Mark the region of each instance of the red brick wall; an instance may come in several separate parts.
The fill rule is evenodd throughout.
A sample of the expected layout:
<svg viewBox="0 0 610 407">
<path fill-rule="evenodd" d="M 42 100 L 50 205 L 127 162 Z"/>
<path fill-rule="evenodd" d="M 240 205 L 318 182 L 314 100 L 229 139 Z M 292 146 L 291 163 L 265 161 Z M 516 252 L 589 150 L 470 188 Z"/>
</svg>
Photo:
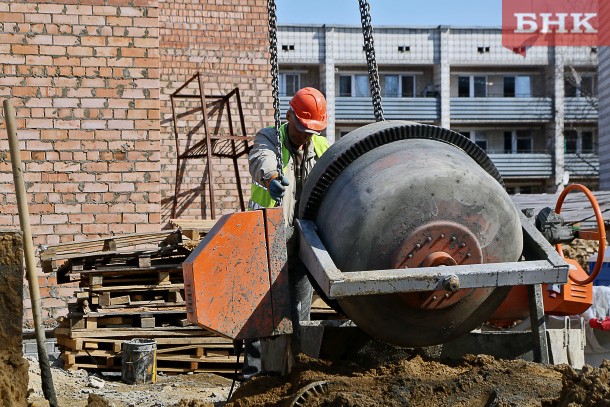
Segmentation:
<svg viewBox="0 0 610 407">
<path fill-rule="evenodd" d="M 247 134 L 252 135 L 261 127 L 272 122 L 272 110 L 268 59 L 267 2 L 260 0 L 225 1 L 173 0 L 164 0 L 159 3 L 161 79 L 161 172 L 162 216 L 164 220 L 171 217 L 176 179 L 176 149 L 170 101 L 170 95 L 199 71 L 206 76 L 207 94 L 226 94 L 236 87 L 240 90 Z M 200 158 L 181 161 L 182 176 L 178 196 L 176 216 L 182 218 L 211 218 L 207 179 L 206 159 Z M 239 210 L 238 194 L 232 160 L 225 158 L 214 158 L 212 162 L 215 191 L 214 203 L 217 215 Z M 189 137 L 189 130 L 201 124 L 202 115 L 190 115 L 179 120 L 178 137 L 182 144 L 181 153 L 189 141 L 191 146 L 203 137 L 203 127 Z M 249 196 L 250 179 L 247 167 L 247 160 L 244 155 L 238 162 L 246 204 Z M 214 116 L 209 126 L 219 133 L 228 135 L 227 121 Z M 198 101 L 180 101 L 177 114 L 202 106 Z M 232 113 L 237 116 L 237 106 L 232 104 Z M 239 143 L 236 148 L 241 152 Z"/>
<path fill-rule="evenodd" d="M 264 123 L 270 123 L 272 116 L 268 73 L 266 0 L 237 0 L 220 2 L 213 0 L 46 0 L 28 1 L 0 0 L 0 99 L 10 98 L 15 106 L 35 245 L 47 245 L 113 234 L 154 231 L 166 226 L 172 208 L 176 173 L 176 147 L 168 96 L 199 70 L 207 76 L 208 92 L 226 93 L 238 86 L 241 92 L 247 132 L 250 136 Z M 185 218 L 209 218 L 205 159 L 187 160 L 182 166 L 178 216 Z M 0 226 L 19 225 L 3 111 L 0 122 Z M 213 162 L 217 214 L 239 210 L 232 160 L 215 158 Z M 73 287 L 58 286 L 54 274 L 39 274 L 45 322 L 52 326 L 53 318 L 66 313 L 66 300 L 72 296 Z M 181 120 L 179 139 L 186 144 L 188 130 L 199 124 L 202 118 L 192 115 Z M 242 157 L 239 162 L 246 201 L 249 189 L 246 158 Z M 228 133 L 227 123 L 213 118 L 211 124 L 220 133 Z M 190 140 L 197 140 L 203 135 L 196 131 Z M 178 104 L 178 109 L 188 109 L 189 103 Z M 25 317 L 31 319 L 28 299 Z"/>
<path fill-rule="evenodd" d="M 47 245 L 106 235 L 160 230 L 159 67 L 158 6 L 156 1 L 110 1 L 96 0 L 53 2 L 3 1 L 0 6 L 0 99 L 10 98 L 15 105 L 34 243 Z M 4 119 L 0 122 L 0 226 L 19 226 Z M 73 289 L 57 285 L 54 275 L 40 274 L 39 282 L 43 299 L 44 316 L 47 320 L 65 312 L 66 297 L 70 297 Z"/>
</svg>

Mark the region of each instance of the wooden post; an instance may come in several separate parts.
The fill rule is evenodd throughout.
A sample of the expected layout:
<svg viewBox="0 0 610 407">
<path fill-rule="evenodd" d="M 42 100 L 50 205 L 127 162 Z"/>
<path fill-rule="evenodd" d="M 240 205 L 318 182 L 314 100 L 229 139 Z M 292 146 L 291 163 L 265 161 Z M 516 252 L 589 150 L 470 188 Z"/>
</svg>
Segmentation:
<svg viewBox="0 0 610 407">
<path fill-rule="evenodd" d="M 33 243 L 29 218 L 29 214 L 21 161 L 19 143 L 16 131 L 14 110 L 9 100 L 5 99 L 3 103 L 10 151 L 14 183 L 16 192 L 20 224 L 23 235 L 23 243 L 27 275 L 37 342 L 38 357 L 41 370 L 42 390 L 51 407 L 58 407 L 53 383 L 48 356 L 45 345 L 45 335 L 42 323 L 41 303 Z"/>
</svg>

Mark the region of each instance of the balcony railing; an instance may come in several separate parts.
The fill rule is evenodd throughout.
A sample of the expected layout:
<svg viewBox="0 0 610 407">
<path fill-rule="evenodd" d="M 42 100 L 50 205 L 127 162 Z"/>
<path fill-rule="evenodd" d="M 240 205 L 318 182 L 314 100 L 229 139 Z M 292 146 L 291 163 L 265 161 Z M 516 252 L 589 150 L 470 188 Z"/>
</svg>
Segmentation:
<svg viewBox="0 0 610 407">
<path fill-rule="evenodd" d="M 489 156 L 499 171 L 503 178 L 547 178 L 552 176 L 553 172 L 553 162 L 551 154 L 535 153 L 528 154 L 523 153 L 519 154 L 489 154 Z"/>
<path fill-rule="evenodd" d="M 552 154 L 538 153 L 499 154 L 490 152 L 489 156 L 498 169 L 503 178 L 547 178 L 553 176 L 554 166 Z M 569 172 L 572 177 L 595 177 L 599 176 L 599 158 L 597 154 L 565 154 L 565 170 Z"/>
<path fill-rule="evenodd" d="M 422 122 L 433 122 L 439 120 L 440 110 L 439 98 L 395 98 L 383 97 L 382 102 L 385 120 L 410 120 Z M 375 121 L 371 97 L 335 97 L 335 121 L 371 122 Z M 282 118 L 289 106 L 290 97 L 280 97 L 280 104 Z"/>
<path fill-rule="evenodd" d="M 599 176 L 599 156 L 596 154 L 569 154 L 565 153 L 565 168 L 572 176 L 581 177 L 595 177 Z"/>
<path fill-rule="evenodd" d="M 439 120 L 440 113 L 440 103 L 438 98 L 428 98 L 422 97 L 406 98 L 397 98 L 383 97 L 382 102 L 385 120 L 410 120 L 424 122 L 431 122 Z M 375 121 L 371 97 L 336 97 L 335 102 L 335 118 L 339 121 Z"/>
<path fill-rule="evenodd" d="M 597 121 L 598 117 L 598 98 L 588 97 L 565 97 L 565 119 L 571 121 Z"/>
<path fill-rule="evenodd" d="M 547 121 L 553 118 L 552 102 L 551 98 L 540 97 L 534 98 L 483 97 L 479 98 L 451 98 L 451 120 L 482 121 Z"/>
</svg>

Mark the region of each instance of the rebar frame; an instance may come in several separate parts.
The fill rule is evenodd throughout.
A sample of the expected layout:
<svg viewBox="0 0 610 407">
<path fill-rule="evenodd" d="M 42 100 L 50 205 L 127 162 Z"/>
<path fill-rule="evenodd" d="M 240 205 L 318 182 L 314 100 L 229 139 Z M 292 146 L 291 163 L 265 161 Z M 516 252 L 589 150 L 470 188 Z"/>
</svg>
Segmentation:
<svg viewBox="0 0 610 407">
<path fill-rule="evenodd" d="M 177 206 L 181 183 L 181 166 L 184 160 L 206 158 L 207 176 L 211 219 L 216 219 L 215 198 L 213 176 L 214 170 L 213 157 L 230 158 L 233 162 L 241 211 L 245 211 L 245 204 L 238 164 L 238 158 L 249 153 L 252 146 L 248 143 L 254 139 L 247 135 L 246 125 L 239 87 L 235 87 L 228 94 L 217 94 L 205 95 L 204 77 L 199 71 L 170 95 L 174 133 L 176 145 L 176 172 L 175 187 L 172 211 L 172 218 L 176 218 Z M 204 138 L 181 152 L 180 147 L 180 136 L 178 130 L 178 119 L 197 113 L 203 114 L 203 122 Z M 210 113 L 209 104 L 216 104 L 218 111 L 225 110 L 228 124 L 229 135 L 214 134 L 209 125 Z M 176 114 L 176 101 L 182 99 L 199 99 L 200 107 L 181 114 Z M 239 117 L 239 125 L 241 129 L 241 135 L 237 135 L 233 125 L 233 115 L 231 111 L 231 98 L 235 98 Z M 181 94 L 193 81 L 197 81 L 199 94 Z M 230 146 L 219 145 L 220 141 L 230 142 Z M 262 117 L 259 112 L 259 119 L 262 127 Z M 229 75 L 224 78 L 234 77 Z M 218 147 L 216 152 L 213 150 Z"/>
</svg>

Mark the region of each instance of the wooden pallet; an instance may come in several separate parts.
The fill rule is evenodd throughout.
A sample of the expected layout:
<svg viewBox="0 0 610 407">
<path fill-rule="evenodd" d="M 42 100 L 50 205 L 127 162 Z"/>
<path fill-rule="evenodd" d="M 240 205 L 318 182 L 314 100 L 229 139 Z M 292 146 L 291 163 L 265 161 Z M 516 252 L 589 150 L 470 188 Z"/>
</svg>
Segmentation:
<svg viewBox="0 0 610 407">
<path fill-rule="evenodd" d="M 233 354 L 232 345 L 230 349 L 206 349 L 194 347 L 188 347 L 189 353 L 179 353 L 162 350 L 156 353 L 157 371 L 177 373 L 184 372 L 199 372 L 232 373 L 243 364 L 243 357 L 238 358 Z M 71 351 L 66 350 L 62 351 L 61 356 L 65 369 L 72 370 L 81 368 L 107 370 L 121 370 L 122 355 L 114 351 L 102 350 L 95 350 Z"/>
<path fill-rule="evenodd" d="M 217 220 L 213 219 L 170 219 L 170 223 L 173 227 L 177 227 L 183 234 L 185 236 L 193 240 L 199 240 L 208 233 L 213 227 L 216 224 Z"/>
<path fill-rule="evenodd" d="M 62 265 L 68 260 L 84 256 L 101 256 L 121 253 L 120 248 L 133 247 L 155 244 L 164 248 L 173 247 L 179 247 L 182 243 L 182 233 L 178 230 L 172 230 L 148 233 L 130 234 L 73 242 L 63 243 L 44 248 L 40 253 L 41 264 L 44 272 L 57 272 Z"/>
<path fill-rule="evenodd" d="M 156 338 L 158 353 L 180 352 L 188 348 L 201 348 L 213 353 L 216 350 L 224 352 L 233 348 L 233 341 L 225 338 L 211 336 L 213 337 L 166 337 Z M 121 343 L 131 338 L 113 339 L 89 337 L 75 338 L 71 338 L 61 335 L 57 337 L 57 343 L 60 348 L 69 351 L 104 350 L 111 351 L 116 353 L 121 352 Z"/>
<path fill-rule="evenodd" d="M 162 284 L 104 287 L 93 287 L 88 290 L 77 294 L 77 298 L 83 300 L 87 300 L 92 309 L 106 309 L 136 307 L 185 307 L 184 283 L 178 284 Z"/>
<path fill-rule="evenodd" d="M 91 330 L 89 329 L 72 329 L 65 327 L 59 327 L 54 330 L 56 336 L 64 336 L 71 339 L 82 338 L 105 338 L 109 339 L 128 338 L 151 338 L 184 337 L 202 337 L 217 336 L 209 330 L 195 326 L 186 326 L 184 327 L 173 327 L 152 329 L 142 328 L 99 328 Z"/>
<path fill-rule="evenodd" d="M 73 330 L 85 329 L 114 328 L 142 328 L 146 329 L 170 327 L 184 327 L 192 324 L 186 320 L 186 312 L 183 308 L 165 311 L 154 311 L 134 313 L 125 312 L 119 313 L 110 313 L 94 312 L 87 314 L 70 313 L 70 328 Z"/>
<path fill-rule="evenodd" d="M 81 287 L 91 287 L 95 288 L 104 287 L 110 287 L 130 285 L 162 285 L 183 283 L 183 278 L 182 263 L 152 267 L 135 268 L 131 267 L 119 267 L 115 269 L 106 269 L 86 270 L 80 271 L 81 279 Z"/>
</svg>

